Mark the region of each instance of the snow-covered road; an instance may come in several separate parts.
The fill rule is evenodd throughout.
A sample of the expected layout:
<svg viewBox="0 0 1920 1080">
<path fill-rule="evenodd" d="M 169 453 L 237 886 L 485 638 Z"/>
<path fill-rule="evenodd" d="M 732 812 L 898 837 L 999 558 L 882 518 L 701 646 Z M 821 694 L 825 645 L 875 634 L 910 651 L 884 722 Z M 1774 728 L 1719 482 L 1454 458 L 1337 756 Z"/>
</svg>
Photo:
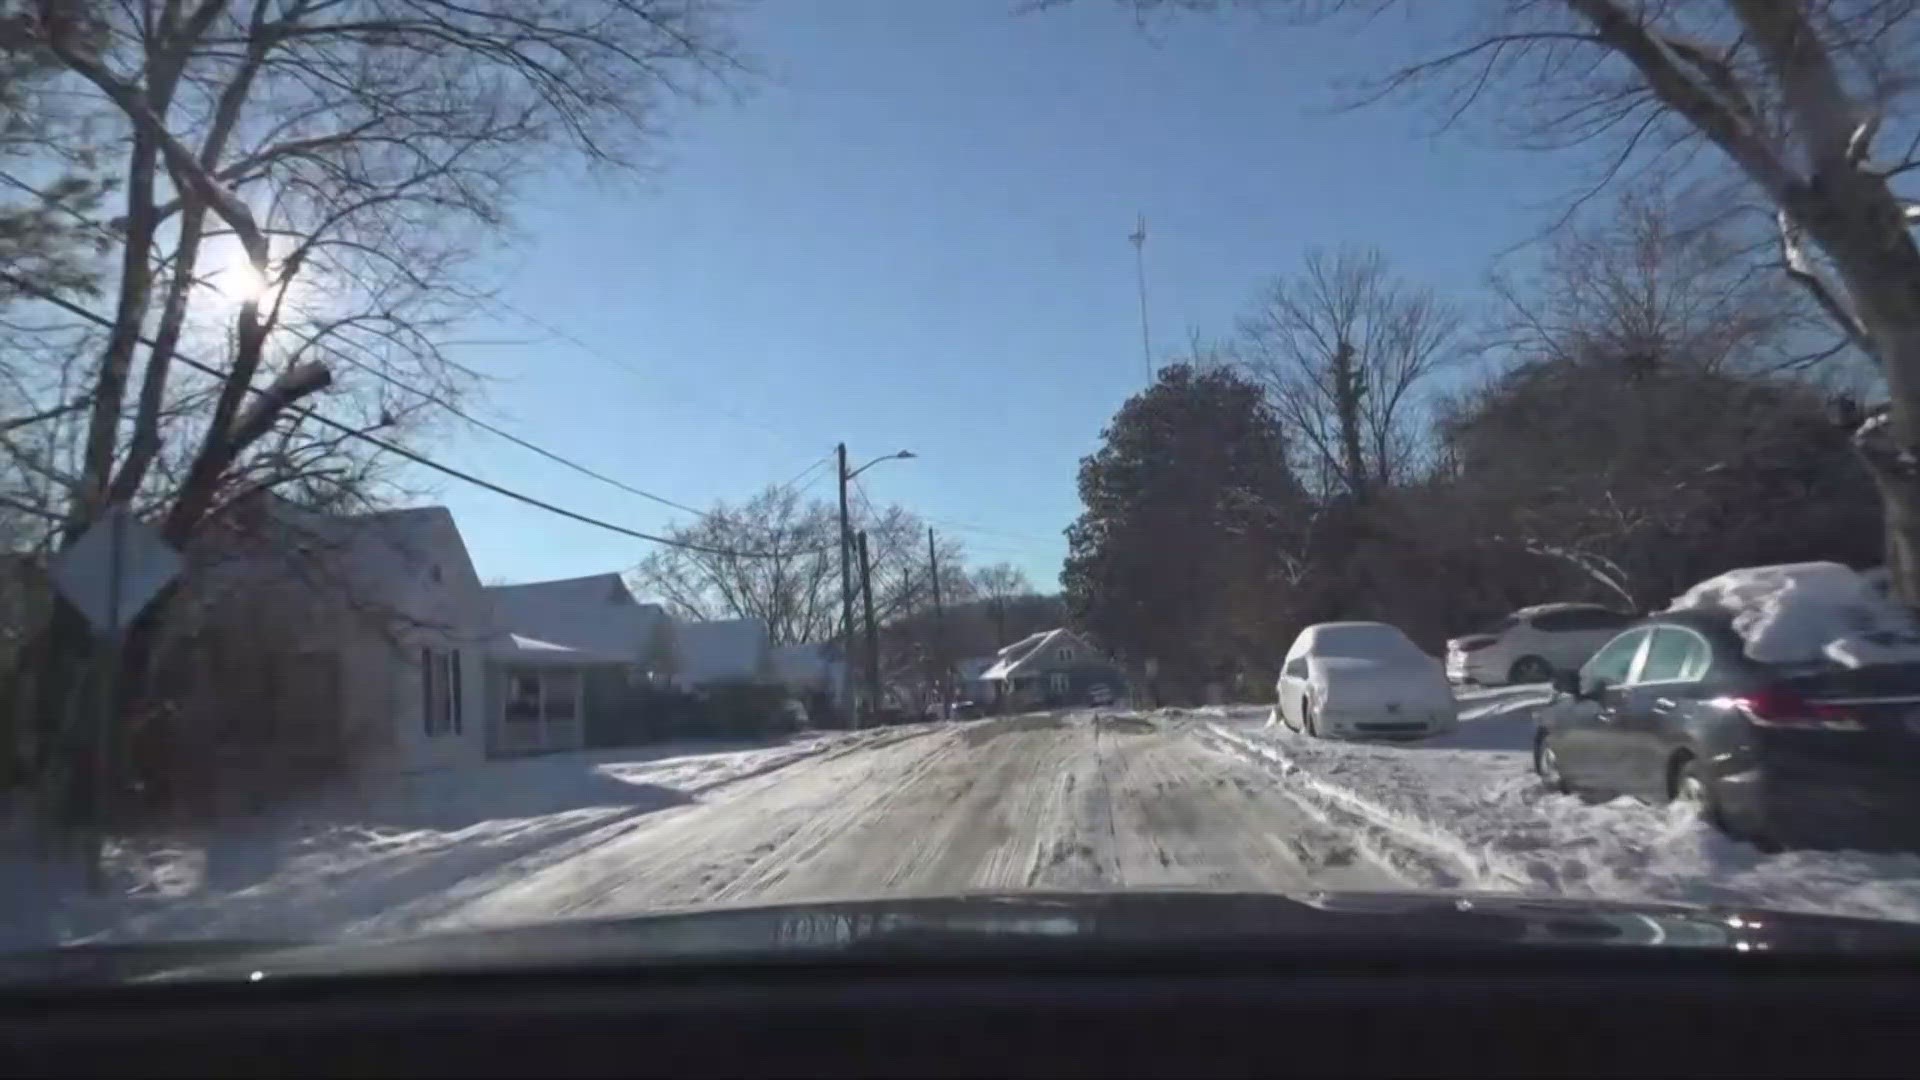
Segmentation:
<svg viewBox="0 0 1920 1080">
<path fill-rule="evenodd" d="M 1779 907 L 1920 919 L 1920 855 L 1760 851 L 1720 836 L 1680 810 L 1616 800 L 1599 806 L 1545 791 L 1530 773 L 1527 754 L 1540 687 L 1463 693 L 1461 729 L 1420 743 L 1343 743 L 1312 739 L 1268 724 L 1265 706 L 1128 713 L 1103 710 L 814 735 L 766 746 L 683 745 L 582 752 L 503 762 L 354 789 L 197 837 L 153 837 L 127 845 L 124 894 L 97 901 L 54 890 L 39 916 L 9 920 L 6 927 L 32 940 L 217 938 L 300 939 L 362 938 L 716 905 L 997 891 L 1156 888 L 1265 890 L 1434 888 Z"/>
<path fill-rule="evenodd" d="M 1401 883 L 1283 794 L 1269 770 L 1206 739 L 1202 720 L 1101 717 L 1083 714 L 1026 716 L 941 728 L 872 749 L 821 757 L 733 787 L 723 800 L 653 816 L 624 834 L 426 920 L 400 913 L 362 929 L 394 932 L 636 913 L 695 904 L 937 894 L 967 890 L 1186 887 L 1277 890 L 1397 887 Z"/>
</svg>

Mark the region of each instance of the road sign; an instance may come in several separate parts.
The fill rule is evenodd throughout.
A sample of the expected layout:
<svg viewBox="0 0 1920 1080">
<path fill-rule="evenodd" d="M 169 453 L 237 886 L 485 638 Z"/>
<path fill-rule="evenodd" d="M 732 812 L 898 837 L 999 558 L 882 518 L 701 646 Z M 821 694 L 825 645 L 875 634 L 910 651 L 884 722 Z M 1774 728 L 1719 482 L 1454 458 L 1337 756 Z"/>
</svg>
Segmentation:
<svg viewBox="0 0 1920 1080">
<path fill-rule="evenodd" d="M 154 528 L 134 517 L 123 508 L 114 507 L 91 525 L 81 538 L 58 555 L 50 575 L 58 591 L 84 615 L 97 633 L 108 637 L 120 634 L 182 569 L 182 559 Z"/>
</svg>

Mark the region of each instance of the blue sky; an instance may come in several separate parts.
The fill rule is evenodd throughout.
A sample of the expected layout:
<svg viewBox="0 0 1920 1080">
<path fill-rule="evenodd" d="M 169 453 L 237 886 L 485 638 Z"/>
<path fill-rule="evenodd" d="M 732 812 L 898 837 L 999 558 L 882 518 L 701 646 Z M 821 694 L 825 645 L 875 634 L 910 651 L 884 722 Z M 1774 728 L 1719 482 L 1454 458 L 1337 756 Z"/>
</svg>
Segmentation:
<svg viewBox="0 0 1920 1080">
<path fill-rule="evenodd" d="M 1297 268 L 1309 247 L 1377 244 L 1404 274 L 1476 307 L 1490 259 L 1540 228 L 1544 206 L 1571 188 L 1570 161 L 1494 150 L 1463 133 L 1431 138 L 1429 112 L 1414 100 L 1333 115 L 1334 81 L 1376 70 L 1431 39 L 1432 28 L 1395 20 L 1357 32 L 1284 28 L 1244 14 L 1167 20 L 1142 32 L 1122 6 L 1099 0 L 1023 15 L 1009 1 L 768 0 L 745 8 L 735 24 L 741 48 L 761 73 L 676 115 L 643 179 L 618 182 L 552 175 L 528 192 L 515 247 L 475 273 L 502 287 L 498 323 L 472 335 L 516 339 L 458 353 L 491 378 L 484 413 L 522 436 L 673 500 L 701 507 L 789 480 L 844 439 L 858 461 L 906 447 L 920 457 L 878 466 L 861 479 L 872 501 L 902 503 L 963 540 L 973 562 L 1014 561 L 1043 589 L 1056 587 L 1065 527 L 1078 512 L 1075 469 L 1117 407 L 1144 384 L 1130 232 L 1137 212 L 1147 215 L 1150 304 L 1156 351 L 1175 352 L 1191 332 L 1224 333 L 1264 281 Z M 627 569 L 648 545 L 549 516 L 483 491 L 438 487 L 459 520 L 483 579 L 521 580 Z M 600 484 L 469 428 L 449 431 L 437 455 L 499 482 L 634 528 L 657 531 L 685 515 Z M 831 498 L 830 472 L 817 469 L 813 492 Z"/>
</svg>

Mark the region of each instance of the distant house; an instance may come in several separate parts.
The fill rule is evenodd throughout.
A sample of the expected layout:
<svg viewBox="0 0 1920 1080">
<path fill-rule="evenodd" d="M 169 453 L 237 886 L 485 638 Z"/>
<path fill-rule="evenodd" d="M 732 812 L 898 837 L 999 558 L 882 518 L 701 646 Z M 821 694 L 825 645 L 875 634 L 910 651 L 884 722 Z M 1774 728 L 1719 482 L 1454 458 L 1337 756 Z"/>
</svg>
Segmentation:
<svg viewBox="0 0 1920 1080">
<path fill-rule="evenodd" d="M 998 656 L 989 655 L 965 658 L 956 662 L 954 669 L 956 682 L 957 700 L 969 700 L 983 705 L 991 702 L 994 692 L 994 686 L 983 679 L 984 673 L 996 664 Z"/>
<path fill-rule="evenodd" d="M 192 721 L 178 729 L 245 773 L 248 761 L 282 763 L 301 756 L 377 771 L 412 771 L 473 763 L 485 758 L 484 687 L 487 649 L 494 635 L 488 605 L 455 522 L 445 507 L 430 506 L 351 516 L 330 516 L 260 496 L 189 554 L 191 568 L 182 588 L 179 632 L 161 641 L 155 678 Z"/>
<path fill-rule="evenodd" d="M 1074 632 L 1061 628 L 1035 633 L 1000 650 L 989 667 L 980 673 L 979 681 L 992 689 L 994 706 L 1004 711 L 1092 704 L 1102 695 L 1102 689 L 1114 699 L 1123 695 L 1126 685 L 1123 671 Z"/>
<path fill-rule="evenodd" d="M 673 661 L 672 684 L 689 690 L 720 683 L 774 683 L 777 679 L 767 626 L 756 618 L 712 621 L 674 621 L 670 630 Z"/>
<path fill-rule="evenodd" d="M 498 718 L 488 744 L 496 755 L 535 753 L 592 745 L 620 745 L 654 737 L 665 718 L 648 714 L 654 703 L 651 691 L 670 687 L 689 692 L 720 683 L 773 683 L 777 680 L 765 625 L 757 620 L 683 621 L 672 619 L 660 606 L 637 601 L 618 573 L 606 573 L 575 578 L 489 587 L 486 591 L 502 634 L 492 653 L 495 674 L 490 682 L 490 715 Z"/>
<path fill-rule="evenodd" d="M 489 587 L 485 590 L 499 634 L 492 646 L 488 684 L 489 752 L 499 757 L 629 742 L 643 736 L 642 688 L 669 676 L 674 663 L 665 646 L 671 635 L 670 621 L 660 606 L 637 602 L 617 572 L 582 577 Z"/>
<path fill-rule="evenodd" d="M 846 685 L 845 665 L 835 654 L 837 650 L 827 644 L 795 644 L 773 647 L 771 658 L 774 677 L 796 697 L 805 700 L 821 695 L 837 706 L 844 700 Z"/>
</svg>

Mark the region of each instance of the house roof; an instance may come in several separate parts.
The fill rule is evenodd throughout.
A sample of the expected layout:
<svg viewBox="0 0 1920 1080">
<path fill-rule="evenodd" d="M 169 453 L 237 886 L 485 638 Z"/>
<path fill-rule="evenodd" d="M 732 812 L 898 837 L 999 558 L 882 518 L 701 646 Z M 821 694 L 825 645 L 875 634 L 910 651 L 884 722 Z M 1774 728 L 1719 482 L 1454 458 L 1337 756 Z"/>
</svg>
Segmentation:
<svg viewBox="0 0 1920 1080">
<path fill-rule="evenodd" d="M 489 611 L 463 540 L 450 511 L 441 505 L 420 506 L 355 515 L 327 515 L 275 500 L 266 504 L 271 525 L 266 546 L 246 549 L 239 559 L 222 567 L 230 584 L 244 584 L 250 573 L 293 573 L 307 591 L 343 598 L 350 607 L 370 614 L 485 633 L 489 631 Z M 224 552 L 216 558 L 230 559 L 235 552 Z"/>
<path fill-rule="evenodd" d="M 819 644 L 788 644 L 771 649 L 770 660 L 775 674 L 784 680 L 806 680 L 828 678 L 835 674 L 841 665 L 833 658 L 827 646 Z"/>
<path fill-rule="evenodd" d="M 729 679 L 749 679 L 758 675 L 766 648 L 767 632 L 764 624 L 754 619 L 699 622 L 676 622 L 673 627 L 677 678 L 692 684 Z"/>
<path fill-rule="evenodd" d="M 1047 649 L 1058 643 L 1069 643 L 1084 649 L 1084 642 L 1064 627 L 1033 634 L 1001 649 L 996 655 L 995 662 L 977 677 L 982 680 L 1003 680 L 1023 673 L 1036 665 L 1036 661 L 1045 655 Z"/>
<path fill-rule="evenodd" d="M 960 679 L 967 681 L 976 681 L 980 679 L 985 671 L 991 668 L 997 660 L 997 656 L 980 656 L 964 658 L 955 663 L 955 672 Z"/>
<path fill-rule="evenodd" d="M 575 578 L 487 587 L 484 594 L 491 604 L 495 625 L 509 634 L 604 658 L 618 658 L 631 662 L 640 660 L 666 617 L 660 606 L 637 602 L 616 572 Z"/>
<path fill-rule="evenodd" d="M 491 656 L 521 664 L 613 664 L 630 662 L 630 658 L 596 653 L 518 634 L 507 633 L 499 636 L 488 649 Z"/>
</svg>

